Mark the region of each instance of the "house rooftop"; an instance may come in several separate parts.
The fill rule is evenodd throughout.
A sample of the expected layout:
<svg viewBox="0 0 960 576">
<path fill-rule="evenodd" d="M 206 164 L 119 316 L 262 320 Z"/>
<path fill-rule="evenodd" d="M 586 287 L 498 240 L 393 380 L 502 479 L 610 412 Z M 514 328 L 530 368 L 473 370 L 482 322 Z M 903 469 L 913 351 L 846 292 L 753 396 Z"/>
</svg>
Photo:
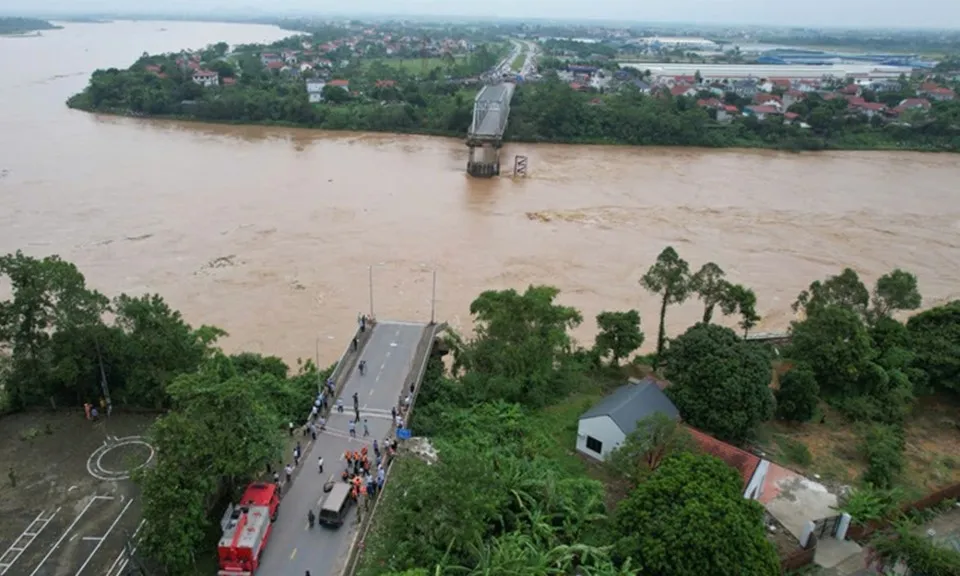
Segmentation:
<svg viewBox="0 0 960 576">
<path fill-rule="evenodd" d="M 721 441 L 692 427 L 686 426 L 694 440 L 703 452 L 718 458 L 739 472 L 743 480 L 744 488 L 749 484 L 761 462 L 760 458 L 741 449 Z"/>
<path fill-rule="evenodd" d="M 627 436 L 636 429 L 638 422 L 658 412 L 662 413 L 676 420 L 679 416 L 678 410 L 662 391 L 658 382 L 650 378 L 639 381 L 633 381 L 619 388 L 585 412 L 580 419 L 608 416 L 621 430 Z"/>
</svg>

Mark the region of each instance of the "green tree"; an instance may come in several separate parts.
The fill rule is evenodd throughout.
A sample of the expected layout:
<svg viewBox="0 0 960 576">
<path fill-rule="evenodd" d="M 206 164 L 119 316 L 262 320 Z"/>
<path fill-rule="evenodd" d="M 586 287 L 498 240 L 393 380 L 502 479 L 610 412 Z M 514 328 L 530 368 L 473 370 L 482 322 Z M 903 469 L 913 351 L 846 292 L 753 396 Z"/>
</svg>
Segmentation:
<svg viewBox="0 0 960 576">
<path fill-rule="evenodd" d="M 766 539 L 762 507 L 754 501 L 742 497 L 742 480 L 737 472 L 719 460 L 710 456 L 685 453 L 669 458 L 643 483 L 618 505 L 613 525 L 620 536 L 614 547 L 619 558 L 633 558 L 640 572 L 668 576 L 698 576 L 705 573 L 718 576 L 750 574 L 757 576 L 780 575 L 780 563 L 773 545 Z"/>
<path fill-rule="evenodd" d="M 680 304 L 688 298 L 690 293 L 690 276 L 688 263 L 682 259 L 672 247 L 667 247 L 659 255 L 655 264 L 651 266 L 641 280 L 642 286 L 649 291 L 661 295 L 661 302 L 657 346 L 657 355 L 658 359 L 663 353 L 666 338 L 665 333 L 665 320 L 667 308 L 670 304 Z"/>
<path fill-rule="evenodd" d="M 756 310 L 756 295 L 752 290 L 741 285 L 737 284 L 730 286 L 727 295 L 728 301 L 727 305 L 734 304 L 741 317 L 741 319 L 738 325 L 744 332 L 744 338 L 748 335 L 749 331 L 754 328 L 761 319 L 761 317 Z M 724 314 L 734 313 L 731 308 L 729 312 L 725 309 Z"/>
<path fill-rule="evenodd" d="M 601 357 L 611 356 L 611 365 L 618 366 L 621 359 L 625 358 L 643 345 L 644 335 L 641 329 L 641 319 L 638 311 L 634 310 L 624 312 L 601 312 L 596 318 L 599 331 L 596 337 L 595 346 Z"/>
<path fill-rule="evenodd" d="M 707 262 L 690 278 L 690 290 L 698 295 L 704 306 L 704 311 L 702 319 L 702 323 L 710 323 L 715 306 L 727 304 L 723 310 L 729 309 L 730 300 L 729 296 L 731 284 L 724 279 L 725 273 L 719 266 L 712 262 Z"/>
<path fill-rule="evenodd" d="M 485 291 L 471 303 L 470 311 L 475 320 L 475 337 L 471 342 L 457 344 L 454 349 L 456 372 L 466 372 L 465 377 L 474 383 L 465 387 L 483 399 L 497 398 L 535 405 L 541 405 L 565 393 L 563 371 L 573 347 L 568 331 L 581 323 L 582 317 L 576 309 L 554 303 L 560 291 L 550 286 L 530 286 L 522 295 L 514 290 Z"/>
<path fill-rule="evenodd" d="M 841 274 L 830 277 L 822 282 L 818 280 L 812 283 L 807 290 L 801 292 L 792 306 L 795 312 L 802 309 L 808 317 L 813 315 L 821 309 L 826 307 L 835 306 L 841 307 L 856 313 L 862 317 L 866 317 L 870 294 L 855 271 L 846 267 Z"/>
<path fill-rule="evenodd" d="M 673 341 L 664 356 L 667 377 L 672 383 L 666 391 L 677 407 L 685 421 L 725 440 L 740 442 L 747 438 L 757 424 L 770 418 L 774 408 L 773 397 L 769 387 L 771 376 L 770 361 L 765 349 L 757 345 L 746 342 L 730 329 L 716 325 L 699 323 Z"/>
<path fill-rule="evenodd" d="M 906 323 L 915 356 L 914 365 L 922 370 L 928 375 L 931 386 L 935 389 L 960 393 L 960 300 L 955 300 L 944 305 L 927 310 L 911 317 Z"/>
<path fill-rule="evenodd" d="M 12 300 L 0 302 L 0 345 L 8 351 L 11 357 L 10 388 L 6 391 L 12 408 L 18 409 L 48 398 L 59 396 L 59 390 L 52 387 L 54 360 L 51 348 L 52 335 L 59 331 L 82 331 L 102 326 L 101 316 L 108 307 L 108 299 L 101 294 L 86 287 L 84 277 L 74 265 L 55 256 L 37 259 L 18 252 L 0 257 L 0 276 L 6 276 L 11 284 Z M 80 399 L 75 396 L 69 400 L 76 401 Z"/>
<path fill-rule="evenodd" d="M 899 269 L 895 270 L 880 277 L 875 286 L 872 300 L 873 306 L 871 315 L 875 319 L 888 316 L 896 311 L 909 310 L 914 310 L 920 307 L 922 299 L 918 289 L 916 276 L 910 273 Z"/>
<path fill-rule="evenodd" d="M 677 420 L 659 412 L 637 423 L 637 428 L 628 434 L 624 442 L 609 455 L 607 461 L 610 468 L 620 475 L 628 479 L 633 487 L 638 486 L 655 471 L 666 458 L 678 453 L 692 450 L 695 446 L 689 433 Z"/>
<path fill-rule="evenodd" d="M 802 321 L 793 323 L 791 327 L 792 338 L 788 356 L 797 361 L 806 363 L 813 372 L 822 391 L 827 394 L 843 396 L 854 396 L 860 392 L 859 384 L 868 367 L 877 355 L 866 327 L 857 312 L 847 307 L 832 306 L 821 309 L 814 308 L 815 312 Z"/>
<path fill-rule="evenodd" d="M 168 405 L 166 387 L 177 375 L 196 371 L 203 360 L 211 354 L 215 340 L 227 333 L 214 327 L 204 326 L 196 330 L 186 323 L 179 312 L 171 309 L 159 295 L 145 295 L 137 298 L 122 294 L 114 300 L 113 307 L 116 315 L 115 324 L 126 337 L 113 341 L 111 353 L 118 361 L 118 369 L 124 385 L 116 394 L 120 402 L 159 409 Z"/>
<path fill-rule="evenodd" d="M 905 463 L 904 458 L 905 441 L 902 428 L 897 426 L 881 425 L 874 425 L 869 429 L 862 446 L 862 450 L 867 460 L 868 467 L 863 476 L 863 481 L 880 489 L 889 489 L 893 487 L 896 479 L 903 469 Z"/>
<path fill-rule="evenodd" d="M 819 388 L 813 371 L 808 367 L 802 365 L 793 368 L 781 377 L 780 386 L 776 394 L 776 413 L 778 418 L 791 421 L 804 422 L 810 420 L 815 413 L 819 397 Z"/>
<path fill-rule="evenodd" d="M 246 376 L 238 376 L 230 360 L 222 355 L 209 359 L 198 372 L 179 376 L 168 388 L 174 410 L 157 420 L 148 434 L 158 453 L 156 465 L 139 471 L 135 478 L 143 494 L 145 524 L 141 544 L 148 555 L 173 573 L 184 573 L 195 564 L 194 552 L 202 547 L 203 540 L 213 524 L 217 506 L 225 496 L 232 499 L 270 461 L 276 460 L 282 450 L 282 411 L 274 401 L 276 389 L 285 386 L 273 376 L 257 372 Z"/>
</svg>

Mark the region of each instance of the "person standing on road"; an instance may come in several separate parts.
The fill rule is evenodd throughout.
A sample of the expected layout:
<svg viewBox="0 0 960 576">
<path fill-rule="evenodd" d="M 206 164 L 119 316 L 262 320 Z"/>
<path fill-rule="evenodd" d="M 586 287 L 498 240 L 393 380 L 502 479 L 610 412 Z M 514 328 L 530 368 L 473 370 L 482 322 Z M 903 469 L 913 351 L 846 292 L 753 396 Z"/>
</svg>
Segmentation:
<svg viewBox="0 0 960 576">
<path fill-rule="evenodd" d="M 287 464 L 285 468 L 286 483 L 288 484 L 292 481 L 293 466 L 289 464 Z"/>
<path fill-rule="evenodd" d="M 392 419 L 395 420 L 396 420 L 397 416 L 397 412 L 396 407 L 391 406 L 391 411 Z"/>
<path fill-rule="evenodd" d="M 349 433 L 351 437 L 356 437 L 356 427 L 355 420 L 350 420 L 349 425 Z"/>
<path fill-rule="evenodd" d="M 342 398 L 338 398 L 336 404 L 337 408 L 337 412 L 341 414 L 344 412 Z"/>
<path fill-rule="evenodd" d="M 360 415 L 359 408 L 355 407 L 355 419 L 358 423 L 360 419 Z"/>
<path fill-rule="evenodd" d="M 358 394 L 356 391 L 352 396 L 353 401 L 354 405 L 354 409 L 357 410 L 359 409 L 359 403 Z"/>
<path fill-rule="evenodd" d="M 364 437 L 368 437 L 370 435 L 368 427 L 368 422 L 366 418 L 364 418 L 363 421 L 363 435 Z"/>
<path fill-rule="evenodd" d="M 376 439 L 375 439 L 372 446 L 374 453 L 378 459 L 380 455 L 380 451 L 378 443 Z"/>
<path fill-rule="evenodd" d="M 318 418 L 318 427 L 320 431 L 325 431 L 326 427 L 325 428 L 326 422 L 325 418 L 321 416 L 321 417 Z"/>
<path fill-rule="evenodd" d="M 323 472 L 323 467 L 324 463 L 323 458 L 321 455 L 319 458 L 318 456 L 318 471 L 321 475 Z"/>
</svg>

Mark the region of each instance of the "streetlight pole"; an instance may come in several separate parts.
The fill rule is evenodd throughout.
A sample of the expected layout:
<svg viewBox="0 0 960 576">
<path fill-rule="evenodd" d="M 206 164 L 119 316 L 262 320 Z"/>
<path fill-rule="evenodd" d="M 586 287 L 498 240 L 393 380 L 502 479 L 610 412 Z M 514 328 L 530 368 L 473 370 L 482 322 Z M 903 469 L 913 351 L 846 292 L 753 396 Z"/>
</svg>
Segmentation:
<svg viewBox="0 0 960 576">
<path fill-rule="evenodd" d="M 433 276 L 432 283 L 432 288 L 431 311 L 431 319 L 430 321 L 431 325 L 435 323 L 435 316 L 436 294 L 436 289 L 437 273 L 434 269 L 432 276 Z"/>
<path fill-rule="evenodd" d="M 374 305 L 373 282 L 373 267 L 372 264 L 369 268 L 369 288 L 370 310 L 370 316 L 372 320 L 374 317 Z"/>
</svg>

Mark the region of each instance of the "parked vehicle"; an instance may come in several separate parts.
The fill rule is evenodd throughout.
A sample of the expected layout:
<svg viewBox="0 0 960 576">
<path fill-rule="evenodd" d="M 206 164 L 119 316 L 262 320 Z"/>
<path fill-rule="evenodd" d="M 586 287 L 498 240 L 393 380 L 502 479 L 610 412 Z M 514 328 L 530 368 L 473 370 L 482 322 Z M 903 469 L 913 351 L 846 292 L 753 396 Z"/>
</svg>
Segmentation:
<svg viewBox="0 0 960 576">
<path fill-rule="evenodd" d="M 253 483 L 247 487 L 237 506 L 231 505 L 225 513 L 221 523 L 223 531 L 218 547 L 219 567 L 218 576 L 253 576 L 259 564 L 260 558 L 269 538 L 273 524 L 279 512 L 280 496 L 277 484 L 267 483 Z"/>
<path fill-rule="evenodd" d="M 318 519 L 320 523 L 328 526 L 337 527 L 341 526 L 344 522 L 350 506 L 353 502 L 353 498 L 351 494 L 351 485 L 348 483 L 336 483 L 329 492 L 321 500 L 320 507 L 320 511 Z"/>
</svg>

